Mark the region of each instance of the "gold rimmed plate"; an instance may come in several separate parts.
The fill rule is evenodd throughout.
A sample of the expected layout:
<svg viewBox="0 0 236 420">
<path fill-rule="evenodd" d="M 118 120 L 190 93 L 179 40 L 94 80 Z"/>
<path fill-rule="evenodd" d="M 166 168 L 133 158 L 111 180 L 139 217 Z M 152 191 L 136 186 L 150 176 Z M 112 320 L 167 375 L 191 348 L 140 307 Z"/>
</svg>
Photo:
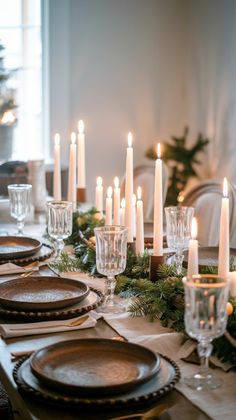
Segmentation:
<svg viewBox="0 0 236 420">
<path fill-rule="evenodd" d="M 129 391 L 151 379 L 160 370 L 160 359 L 158 355 L 146 348 L 136 344 L 106 339 L 98 339 L 83 339 L 60 342 L 46 347 L 35 352 L 31 358 L 31 368 L 35 376 L 46 385 L 55 389 L 62 389 L 66 392 L 79 395 L 99 396 L 115 394 Z"/>
<path fill-rule="evenodd" d="M 38 252 L 42 245 L 42 243 L 37 239 L 28 237 L 20 236 L 0 236 L 0 260 L 4 260 L 23 258 L 30 256 Z"/>
<path fill-rule="evenodd" d="M 0 303 L 3 307 L 12 308 L 16 310 L 35 311 L 56 309 L 68 307 L 82 301 L 89 293 L 89 288 L 84 282 L 66 278 L 59 278 L 47 276 L 38 276 L 32 277 L 20 278 L 21 277 L 0 284 Z"/>
</svg>

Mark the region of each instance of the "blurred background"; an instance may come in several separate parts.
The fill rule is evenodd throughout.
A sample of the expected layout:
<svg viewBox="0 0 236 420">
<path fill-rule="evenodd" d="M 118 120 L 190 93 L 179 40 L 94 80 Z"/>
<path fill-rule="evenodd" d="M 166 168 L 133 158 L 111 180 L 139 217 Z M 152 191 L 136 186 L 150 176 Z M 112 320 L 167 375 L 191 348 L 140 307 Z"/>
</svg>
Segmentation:
<svg viewBox="0 0 236 420">
<path fill-rule="evenodd" d="M 197 171 L 199 179 L 228 177 L 232 182 L 236 182 L 235 150 L 236 120 L 236 0 L 111 0 L 0 0 L 0 159 L 2 164 L 10 160 L 19 161 L 44 160 L 48 181 L 47 186 L 50 190 L 54 137 L 56 132 L 60 132 L 62 149 L 62 165 L 65 175 L 68 164 L 70 133 L 77 129 L 77 121 L 82 118 L 85 124 L 86 146 L 86 161 L 88 200 L 93 203 L 96 177 L 102 175 L 106 186 L 111 184 L 115 175 L 122 176 L 125 170 L 125 156 L 128 130 L 133 132 L 135 167 L 148 161 L 145 153 L 158 141 L 168 144 L 173 136 L 181 138 L 187 125 L 186 147 L 191 149 L 200 133 L 209 140 L 208 145 L 199 153 Z M 18 171 L 20 176 L 25 169 L 20 165 Z M 6 176 L 6 170 L 0 171 Z"/>
</svg>

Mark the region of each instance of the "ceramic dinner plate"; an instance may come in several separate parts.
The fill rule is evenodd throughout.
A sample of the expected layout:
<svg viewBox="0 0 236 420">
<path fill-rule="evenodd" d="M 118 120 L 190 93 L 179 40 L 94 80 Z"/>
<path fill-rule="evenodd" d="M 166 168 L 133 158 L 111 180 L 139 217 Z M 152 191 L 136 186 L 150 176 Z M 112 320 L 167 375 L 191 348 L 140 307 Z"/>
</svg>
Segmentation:
<svg viewBox="0 0 236 420">
<path fill-rule="evenodd" d="M 84 396 L 79 393 L 75 394 L 70 394 L 63 389 L 65 388 L 55 389 L 49 387 L 35 376 L 32 371 L 30 363 L 30 359 L 23 359 L 16 364 L 13 371 L 14 378 L 20 390 L 26 394 L 42 402 L 59 405 L 66 409 L 78 409 L 81 415 L 81 410 L 85 410 L 86 414 L 90 410 L 94 410 L 102 416 L 101 411 L 104 410 L 124 409 L 132 407 L 138 410 L 142 407 L 146 409 L 148 404 L 153 402 L 172 390 L 180 378 L 180 371 L 176 363 L 165 356 L 159 355 L 160 361 L 160 370 L 148 381 L 136 387 L 129 391 L 113 395 L 93 396 Z"/>
<path fill-rule="evenodd" d="M 30 276 L 32 277 L 20 278 L 21 277 L 0 284 L 0 303 L 3 307 L 12 308 L 19 310 L 34 311 L 56 309 L 70 306 L 85 299 L 89 292 L 89 287 L 83 282 L 71 279 L 63 278 L 56 278 L 49 276 L 40 276 L 36 277 Z"/>
<path fill-rule="evenodd" d="M 48 386 L 75 394 L 92 395 L 96 396 L 114 394 L 122 392 L 126 392 L 149 380 L 157 373 L 160 368 L 160 357 L 147 348 L 135 344 L 106 339 L 98 339 L 82 339 L 56 343 L 39 350 L 31 357 L 31 368 L 34 374 L 43 382 Z"/>
<path fill-rule="evenodd" d="M 205 266 L 217 266 L 218 264 L 218 247 L 199 247 L 198 251 L 199 265 L 200 266 L 204 267 Z M 236 249 L 231 248 L 230 250 L 230 254 L 234 259 L 234 263 L 236 266 Z M 188 259 L 188 251 L 184 251 L 184 262 L 186 266 Z"/>
<path fill-rule="evenodd" d="M 0 259 L 5 260 L 20 258 L 26 257 L 32 255 L 37 252 L 40 248 L 42 244 L 38 239 L 28 237 L 20 236 L 0 236 Z"/>
</svg>

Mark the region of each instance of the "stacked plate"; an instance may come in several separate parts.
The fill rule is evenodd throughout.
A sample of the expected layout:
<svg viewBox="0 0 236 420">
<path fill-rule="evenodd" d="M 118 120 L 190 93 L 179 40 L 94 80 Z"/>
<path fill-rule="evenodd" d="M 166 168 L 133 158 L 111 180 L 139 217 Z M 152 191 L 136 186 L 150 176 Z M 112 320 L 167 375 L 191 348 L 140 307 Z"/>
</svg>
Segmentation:
<svg viewBox="0 0 236 420">
<path fill-rule="evenodd" d="M 60 278 L 49 276 L 34 276 L 29 277 L 21 277 L 0 284 L 0 314 L 19 318 L 38 319 L 56 319 L 74 317 L 95 308 L 101 301 L 103 297 L 98 291 L 91 289 L 83 282 L 66 278 Z"/>
<path fill-rule="evenodd" d="M 0 265 L 8 262 L 19 264 L 24 264 L 30 262 L 43 260 L 50 257 L 53 252 L 53 248 L 48 244 L 43 244 L 37 239 L 29 237 L 21 236 L 0 236 Z"/>
<path fill-rule="evenodd" d="M 96 339 L 83 339 L 59 342 L 36 351 L 30 358 L 19 362 L 14 371 L 14 378 L 20 389 L 37 398 L 44 399 L 48 401 L 65 405 L 92 408 L 126 407 L 128 405 L 137 405 L 153 401 L 172 389 L 180 377 L 179 370 L 176 364 L 163 356 L 157 354 L 142 346 L 130 343 L 107 339 Z"/>
</svg>

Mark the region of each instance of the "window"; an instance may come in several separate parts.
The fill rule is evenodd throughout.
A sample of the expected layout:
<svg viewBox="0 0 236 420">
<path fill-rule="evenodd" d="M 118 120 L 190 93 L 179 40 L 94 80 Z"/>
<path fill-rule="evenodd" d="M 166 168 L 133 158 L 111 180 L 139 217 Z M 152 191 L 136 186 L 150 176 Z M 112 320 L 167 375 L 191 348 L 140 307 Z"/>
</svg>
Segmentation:
<svg viewBox="0 0 236 420">
<path fill-rule="evenodd" d="M 0 43 L 4 45 L 5 49 L 5 55 L 4 64 L 7 69 L 17 69 L 7 81 L 8 86 L 15 94 L 17 123 L 14 129 L 13 148 L 12 159 L 32 159 L 41 157 L 43 153 L 42 130 L 42 52 L 41 29 L 41 0 L 0 0 Z"/>
</svg>

